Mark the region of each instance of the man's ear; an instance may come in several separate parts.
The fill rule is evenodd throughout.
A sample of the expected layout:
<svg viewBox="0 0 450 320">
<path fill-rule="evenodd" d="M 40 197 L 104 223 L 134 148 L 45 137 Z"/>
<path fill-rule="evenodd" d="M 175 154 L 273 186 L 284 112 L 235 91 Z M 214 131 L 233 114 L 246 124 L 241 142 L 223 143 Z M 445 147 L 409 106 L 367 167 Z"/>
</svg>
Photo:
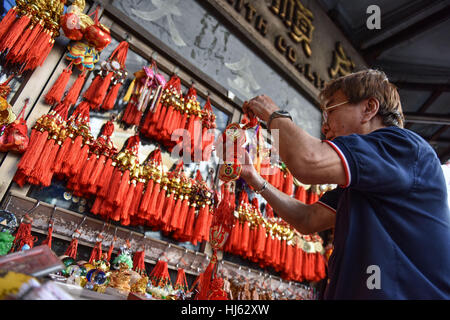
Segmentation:
<svg viewBox="0 0 450 320">
<path fill-rule="evenodd" d="M 379 110 L 380 105 L 378 99 L 372 97 L 372 98 L 367 99 L 365 103 L 364 104 L 363 116 L 362 121 L 363 123 L 371 121 L 377 114 Z"/>
</svg>

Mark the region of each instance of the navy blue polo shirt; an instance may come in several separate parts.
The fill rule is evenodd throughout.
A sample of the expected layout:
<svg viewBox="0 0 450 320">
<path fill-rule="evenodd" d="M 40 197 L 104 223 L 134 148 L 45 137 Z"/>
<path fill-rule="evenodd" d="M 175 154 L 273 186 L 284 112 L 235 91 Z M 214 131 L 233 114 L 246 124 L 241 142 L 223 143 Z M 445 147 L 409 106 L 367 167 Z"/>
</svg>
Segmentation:
<svg viewBox="0 0 450 320">
<path fill-rule="evenodd" d="M 346 185 L 326 193 L 320 198 L 319 203 L 336 212 L 334 250 L 330 258 L 328 268 L 329 281 L 324 295 L 324 299 L 450 299 L 450 217 L 445 180 L 439 159 L 428 143 L 412 131 L 395 127 L 386 127 L 365 135 L 353 135 L 339 137 L 331 141 L 327 141 L 339 155 L 343 163 L 347 177 Z"/>
</svg>

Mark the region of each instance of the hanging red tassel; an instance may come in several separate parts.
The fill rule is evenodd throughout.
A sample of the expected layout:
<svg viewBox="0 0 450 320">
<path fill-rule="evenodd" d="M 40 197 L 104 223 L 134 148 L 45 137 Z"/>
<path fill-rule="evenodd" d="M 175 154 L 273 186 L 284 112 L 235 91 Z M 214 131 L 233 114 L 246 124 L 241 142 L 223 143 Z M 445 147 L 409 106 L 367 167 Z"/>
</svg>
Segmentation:
<svg viewBox="0 0 450 320">
<path fill-rule="evenodd" d="M 155 220 L 156 214 L 157 205 L 159 197 L 159 196 L 161 192 L 161 186 L 158 180 L 154 182 L 154 184 L 151 196 L 149 201 L 149 205 L 147 211 L 146 220 L 148 225 L 155 225 L 156 223 L 156 218 Z"/>
<path fill-rule="evenodd" d="M 210 263 L 203 274 L 200 282 L 198 288 L 198 292 L 195 298 L 195 300 L 206 300 L 208 296 L 210 288 L 211 283 L 211 279 L 215 265 L 215 263 Z"/>
<path fill-rule="evenodd" d="M 113 79 L 112 81 L 114 83 L 111 88 L 106 95 L 104 100 L 101 106 L 101 109 L 106 110 L 112 110 L 114 107 L 118 94 L 120 88 L 122 84 L 122 82 L 117 81 L 115 84 Z"/>
<path fill-rule="evenodd" d="M 15 22 L 17 19 L 17 9 L 19 9 L 15 6 L 10 9 L 0 22 L 0 38 L 3 38 L 4 35 Z"/>
<path fill-rule="evenodd" d="M 176 280 L 174 287 L 175 290 L 179 290 L 186 291 L 188 290 L 188 285 L 186 276 L 185 271 L 183 268 L 178 268 Z"/>
<path fill-rule="evenodd" d="M 34 242 L 36 242 L 37 238 L 32 236 L 31 234 L 31 230 L 32 224 L 33 219 L 26 214 L 23 219 L 23 220 L 20 224 L 17 231 L 11 248 L 10 253 L 18 251 L 21 251 L 26 244 L 30 249 L 34 247 Z"/>
<path fill-rule="evenodd" d="M 194 235 L 194 226 L 195 220 L 196 210 L 195 206 L 197 205 L 195 203 L 191 203 L 188 210 L 187 217 L 183 232 L 185 238 L 192 242 L 191 240 Z"/>
<path fill-rule="evenodd" d="M 112 81 L 114 83 L 113 88 L 121 85 L 122 81 L 126 75 L 124 69 L 129 45 L 127 41 L 122 41 L 111 54 L 107 61 L 102 64 L 102 69 L 94 79 L 83 97 L 89 102 L 91 109 L 97 110 L 104 102 L 108 92 L 107 91 Z M 113 106 L 117 96 L 118 88 L 115 88 L 108 99 L 107 103 L 108 103 L 107 107 Z"/>
<path fill-rule="evenodd" d="M 101 259 L 102 255 L 102 245 L 103 237 L 100 233 L 97 237 L 97 239 L 96 243 L 91 252 L 90 258 L 89 259 L 89 263 L 93 265 L 94 261 L 98 261 Z"/>
<path fill-rule="evenodd" d="M 131 224 L 138 225 L 144 225 L 145 223 L 145 219 L 139 217 L 139 206 L 141 202 L 141 200 L 143 196 L 144 184 L 142 181 L 138 181 L 135 188 L 134 187 L 134 192 L 130 207 L 129 212 L 131 223 Z"/>
<path fill-rule="evenodd" d="M 139 273 L 140 274 L 144 274 L 146 273 L 145 264 L 145 252 L 142 248 L 140 251 L 136 251 L 133 257 L 133 270 Z"/>
<path fill-rule="evenodd" d="M 20 65 L 26 62 L 26 56 L 28 52 L 38 38 L 40 34 L 43 30 L 43 22 L 41 19 L 36 25 L 30 24 L 29 26 L 25 31 L 21 37 L 16 41 L 11 49 L 8 53 L 5 59 L 11 64 L 16 64 Z"/>
<path fill-rule="evenodd" d="M 15 20 L 8 30 L 2 37 L 1 41 L 0 42 L 0 52 L 2 52 L 13 47 L 14 44 L 20 36 L 24 33 L 25 29 L 29 24 L 31 20 L 31 15 L 29 14 L 25 14 L 27 15 L 22 15 L 20 18 Z"/>
<path fill-rule="evenodd" d="M 51 88 L 47 93 L 45 97 L 45 102 L 50 105 L 53 105 L 58 103 L 62 101 L 61 100 L 65 91 L 65 89 L 69 81 L 70 77 L 72 73 L 72 64 L 68 64 L 70 65 L 64 69 Z"/>
<path fill-rule="evenodd" d="M 76 259 L 78 246 L 78 238 L 73 238 L 70 243 L 69 246 L 64 254 L 74 259 Z"/>
<path fill-rule="evenodd" d="M 48 246 L 51 250 L 52 244 L 52 240 L 53 226 L 53 222 L 51 221 L 48 228 L 47 238 L 42 242 L 42 245 L 48 245 Z"/>
<path fill-rule="evenodd" d="M 48 30 L 49 29 L 44 29 L 39 35 L 33 43 L 33 44 L 28 51 L 26 55 L 27 58 L 25 62 L 24 71 L 33 70 L 39 66 L 41 66 L 47 57 L 54 45 L 55 41 L 53 38 L 53 32 Z"/>
<path fill-rule="evenodd" d="M 98 74 L 91 83 L 91 84 L 82 97 L 89 103 L 91 109 L 98 110 L 104 99 L 107 93 L 107 90 L 110 84 L 111 80 L 113 76 L 113 72 L 110 72 L 105 75 Z"/>
<path fill-rule="evenodd" d="M 151 177 L 148 181 L 146 187 L 145 185 L 145 190 L 141 200 L 139 204 L 138 213 L 138 217 L 143 220 L 145 221 L 147 216 L 150 205 L 150 203 L 152 199 L 153 189 L 155 182 Z"/>
<path fill-rule="evenodd" d="M 67 93 L 63 100 L 63 101 L 66 105 L 71 106 L 75 105 L 78 99 L 86 78 L 86 72 L 84 69 L 79 75 L 70 88 Z"/>
<path fill-rule="evenodd" d="M 130 208 L 135 195 L 136 183 L 134 179 L 129 185 L 129 187 L 125 196 L 122 206 L 120 220 L 122 225 L 127 226 L 130 224 L 131 220 L 131 212 Z"/>
<path fill-rule="evenodd" d="M 118 237 L 114 236 L 112 241 L 111 242 L 107 255 L 107 261 L 110 261 L 111 259 L 112 254 L 115 244 L 115 240 L 116 242 L 117 238 Z"/>
<path fill-rule="evenodd" d="M 176 200 L 174 199 L 175 195 L 175 191 L 173 190 L 170 194 L 166 194 L 165 204 L 164 207 L 161 220 L 163 230 L 167 225 L 167 227 L 169 226 L 169 222 L 172 215 Z"/>
</svg>

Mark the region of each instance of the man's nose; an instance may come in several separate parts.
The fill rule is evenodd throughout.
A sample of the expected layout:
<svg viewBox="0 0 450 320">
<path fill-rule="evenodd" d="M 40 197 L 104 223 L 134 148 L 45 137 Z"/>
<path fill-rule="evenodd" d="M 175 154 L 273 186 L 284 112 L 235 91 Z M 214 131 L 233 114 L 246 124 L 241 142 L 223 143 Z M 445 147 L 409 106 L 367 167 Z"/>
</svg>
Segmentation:
<svg viewBox="0 0 450 320">
<path fill-rule="evenodd" d="M 322 124 L 321 131 L 324 136 L 326 136 L 328 131 L 330 130 L 330 129 L 327 122 L 322 122 Z"/>
</svg>

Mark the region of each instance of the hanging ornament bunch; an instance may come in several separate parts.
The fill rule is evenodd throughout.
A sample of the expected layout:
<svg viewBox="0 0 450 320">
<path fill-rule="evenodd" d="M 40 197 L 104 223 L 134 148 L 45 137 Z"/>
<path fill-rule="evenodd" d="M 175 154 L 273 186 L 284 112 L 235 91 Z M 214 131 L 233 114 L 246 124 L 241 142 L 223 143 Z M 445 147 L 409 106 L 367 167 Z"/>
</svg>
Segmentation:
<svg viewBox="0 0 450 320">
<path fill-rule="evenodd" d="M 223 283 L 223 279 L 216 277 L 217 265 L 217 251 L 222 249 L 230 234 L 233 226 L 235 205 L 235 195 L 233 187 L 233 184 L 222 184 L 222 199 L 218 206 L 214 211 L 210 229 L 210 235 L 209 242 L 213 250 L 210 262 L 202 276 L 199 285 L 199 291 L 196 297 L 197 300 L 213 299 L 218 300 L 227 300 L 227 296 L 222 292 Z"/>
<path fill-rule="evenodd" d="M 202 143 L 201 139 L 202 131 L 202 124 L 201 120 L 202 114 L 200 104 L 197 99 L 197 92 L 193 84 L 184 98 L 183 114 L 181 115 L 179 124 L 177 128 L 185 129 L 189 136 L 185 137 L 181 137 L 183 144 L 183 152 L 186 152 L 191 155 L 192 158 L 199 159 L 195 152 L 201 151 Z M 181 141 L 180 139 L 178 143 Z M 172 146 L 174 145 L 172 142 Z"/>
<path fill-rule="evenodd" d="M 67 181 L 71 181 L 73 179 L 84 169 L 83 165 L 89 157 L 90 147 L 94 139 L 91 133 L 90 124 L 90 111 L 86 105 L 79 104 L 68 119 L 66 129 L 60 136 L 61 146 L 53 162 L 52 173 L 60 179 Z M 67 107 L 63 102 L 60 105 Z"/>
<path fill-rule="evenodd" d="M 122 151 L 117 154 L 114 158 L 114 162 L 111 164 L 113 168 L 109 179 L 105 180 L 97 196 L 91 211 L 92 213 L 100 215 L 105 219 L 110 219 L 114 221 L 120 221 L 122 225 L 129 225 L 131 219 L 129 210 L 131 206 L 137 182 L 139 178 L 139 166 L 138 150 L 140 141 L 139 136 L 135 135 L 130 137 L 127 141 Z"/>
<path fill-rule="evenodd" d="M 0 51 L 6 66 L 16 69 L 19 74 L 28 70 L 33 70 L 37 67 L 42 65 L 53 47 L 55 41 L 54 39 L 59 36 L 60 21 L 60 17 L 63 12 L 65 1 L 39 0 L 16 0 L 16 6 L 10 9 L 0 23 Z"/>
<path fill-rule="evenodd" d="M 276 271 L 281 272 L 285 279 L 299 281 L 317 281 L 325 277 L 325 261 L 323 255 L 322 239 L 317 235 L 301 235 L 292 229 L 289 225 L 279 218 L 274 218 L 272 208 L 267 204 L 265 217 L 261 214 L 256 196 L 250 204 L 246 191 L 242 191 L 239 200 L 239 205 L 237 210 L 238 216 L 236 220 L 228 242 L 226 244 L 224 250 L 233 254 L 240 255 L 247 259 L 260 264 L 263 267 L 272 266 Z"/>
<path fill-rule="evenodd" d="M 214 208 L 214 200 L 213 202 L 214 195 L 213 191 L 208 187 L 206 181 L 204 181 L 199 171 L 197 171 L 197 175 L 193 186 L 191 192 L 192 196 L 191 197 L 195 201 L 198 212 L 196 216 L 192 237 L 190 241 L 195 245 L 199 242 L 206 241 L 210 241 L 210 229 L 213 217 L 212 213 Z M 187 227 L 191 230 L 189 226 Z"/>
<path fill-rule="evenodd" d="M 181 82 L 179 77 L 174 74 L 165 85 L 159 100 L 154 107 L 151 107 L 146 116 L 143 124 L 140 129 L 141 133 L 148 137 L 160 142 L 167 147 L 171 139 L 171 135 L 174 129 L 179 127 L 178 116 L 183 105 L 184 98 L 183 98 L 181 90 Z"/>
<path fill-rule="evenodd" d="M 136 224 L 152 226 L 157 224 L 156 223 L 155 219 L 153 219 L 156 208 L 158 198 L 161 188 L 162 166 L 161 150 L 159 148 L 155 148 L 140 167 L 140 178 L 136 189 L 144 188 L 141 194 L 140 200 L 132 201 L 135 205 L 135 213 L 132 219 L 132 224 Z M 138 191 L 136 196 L 139 196 Z"/>
<path fill-rule="evenodd" d="M 77 174 L 72 176 L 67 184 L 67 188 L 73 191 L 73 195 L 76 196 L 88 198 L 96 194 L 97 190 L 97 186 L 103 178 L 102 174 L 108 162 L 111 168 L 112 160 L 117 151 L 111 139 L 114 129 L 114 125 L 112 121 L 107 121 L 102 127 L 98 136 L 97 139 L 89 144 L 89 152 L 86 158 L 80 159 L 81 163 L 80 166 L 83 170 L 78 170 Z"/>
<path fill-rule="evenodd" d="M 143 67 L 143 69 L 133 74 L 135 77 L 129 86 L 123 100 L 124 102 L 128 102 L 122 117 L 122 121 L 128 125 L 132 125 L 139 126 L 143 114 L 147 108 L 153 110 L 152 108 L 158 101 L 161 97 L 162 90 L 166 83 L 164 76 L 157 72 L 155 63 L 154 61 L 150 67 Z"/>
<path fill-rule="evenodd" d="M 66 122 L 68 114 L 68 107 L 63 104 L 59 104 L 37 120 L 32 129 L 30 137 L 29 146 L 18 164 L 18 168 L 14 177 L 14 181 L 21 187 L 26 183 L 45 186 L 49 186 L 54 173 L 54 165 L 59 163 L 56 161 L 62 161 L 62 141 L 65 141 L 67 134 L 69 134 L 69 130 Z M 69 147 L 66 144 L 64 151 Z"/>
<path fill-rule="evenodd" d="M 119 90 L 127 77 L 127 73 L 125 66 L 129 45 L 127 41 L 121 41 L 106 61 L 102 61 L 101 64 L 100 69 L 95 71 L 95 75 L 89 87 L 83 95 L 83 100 L 79 105 L 85 105 L 92 110 L 99 110 L 100 108 L 104 110 L 109 110 L 113 109 Z"/>
</svg>

